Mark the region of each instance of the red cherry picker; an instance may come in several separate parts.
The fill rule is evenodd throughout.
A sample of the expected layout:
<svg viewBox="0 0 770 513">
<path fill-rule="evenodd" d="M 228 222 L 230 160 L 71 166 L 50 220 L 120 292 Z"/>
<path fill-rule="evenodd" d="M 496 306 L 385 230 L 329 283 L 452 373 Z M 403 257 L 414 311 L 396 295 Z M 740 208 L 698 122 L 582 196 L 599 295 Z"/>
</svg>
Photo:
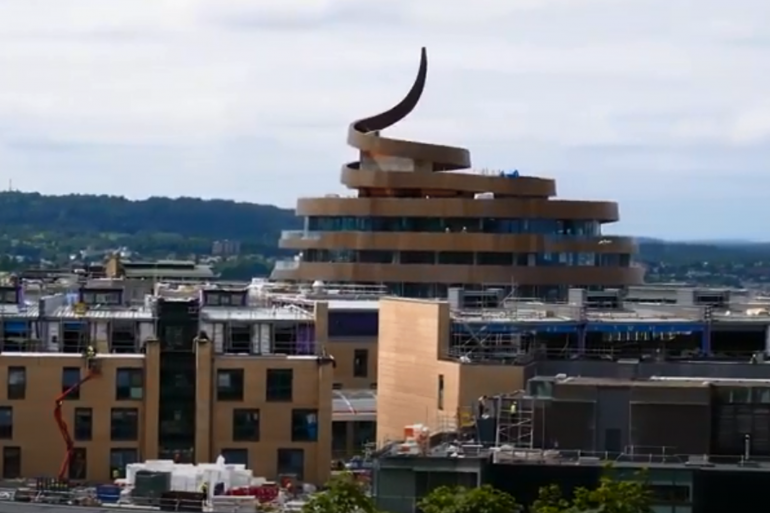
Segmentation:
<svg viewBox="0 0 770 513">
<path fill-rule="evenodd" d="M 71 394 L 79 390 L 84 384 L 100 374 L 99 362 L 98 362 L 95 349 L 89 345 L 84 354 L 87 367 L 87 373 L 81 380 L 60 394 L 55 400 L 54 417 L 65 444 L 66 450 L 66 454 L 61 466 L 57 477 L 59 481 L 63 481 L 67 479 L 69 471 L 75 452 L 75 446 L 67 425 L 62 416 L 62 409 L 63 401 Z"/>
</svg>

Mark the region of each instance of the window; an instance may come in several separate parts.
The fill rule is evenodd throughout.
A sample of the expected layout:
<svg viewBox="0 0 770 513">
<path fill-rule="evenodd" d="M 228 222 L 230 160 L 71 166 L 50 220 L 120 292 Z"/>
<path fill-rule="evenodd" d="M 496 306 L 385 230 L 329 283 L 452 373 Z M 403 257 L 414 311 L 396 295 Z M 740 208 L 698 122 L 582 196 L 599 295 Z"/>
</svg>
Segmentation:
<svg viewBox="0 0 770 513">
<path fill-rule="evenodd" d="M 69 465 L 68 476 L 70 480 L 83 480 L 87 479 L 87 453 L 86 449 L 81 447 L 82 448 L 75 448 L 74 451 L 73 457 Z"/>
<path fill-rule="evenodd" d="M 284 401 L 288 402 L 292 401 L 293 393 L 293 369 L 268 369 L 266 377 L 266 401 Z"/>
<path fill-rule="evenodd" d="M 139 460 L 138 450 L 130 448 L 114 448 L 110 450 L 110 468 L 111 476 L 113 479 L 125 477 L 125 472 L 127 464 L 137 463 Z"/>
<path fill-rule="evenodd" d="M 227 369 L 217 371 L 217 399 L 221 401 L 242 401 L 244 393 L 244 373 L 243 369 Z"/>
<path fill-rule="evenodd" d="M 93 423 L 92 408 L 76 408 L 74 412 L 74 439 L 77 441 L 88 441 L 92 439 L 92 431 Z"/>
<path fill-rule="evenodd" d="M 2 477 L 5 479 L 16 479 L 21 477 L 21 447 L 7 447 L 3 447 L 2 472 Z"/>
<path fill-rule="evenodd" d="M 294 409 L 292 412 L 292 441 L 297 442 L 315 442 L 318 438 L 318 409 Z"/>
<path fill-rule="evenodd" d="M 376 422 L 370 421 L 354 421 L 352 424 L 353 438 L 354 450 L 360 454 L 364 452 L 365 448 L 376 440 Z"/>
<path fill-rule="evenodd" d="M 354 377 L 365 378 L 368 376 L 368 349 L 354 349 L 353 369 L 353 373 Z"/>
<path fill-rule="evenodd" d="M 330 311 L 328 317 L 328 338 L 347 337 L 376 337 L 378 333 L 378 311 Z"/>
<path fill-rule="evenodd" d="M 24 399 L 26 392 L 26 367 L 9 367 L 8 372 L 7 393 L 7 397 L 9 400 L 20 399 Z"/>
<path fill-rule="evenodd" d="M 220 453 L 225 460 L 225 464 L 239 464 L 248 465 L 248 450 L 239 448 L 240 449 L 225 449 L 220 450 Z"/>
<path fill-rule="evenodd" d="M 444 379 L 444 375 L 439 373 L 438 378 L 438 410 L 444 410 L 444 386 L 445 388 Z"/>
<path fill-rule="evenodd" d="M 229 325 L 229 336 L 227 342 L 226 353 L 247 354 L 251 353 L 252 339 L 252 326 L 248 324 L 243 325 Z"/>
<path fill-rule="evenodd" d="M 13 438 L 13 411 L 12 407 L 0 407 L 0 439 L 5 439 L 9 440 Z"/>
<path fill-rule="evenodd" d="M 260 435 L 260 413 L 258 409 L 233 409 L 232 430 L 232 437 L 233 441 L 259 441 Z"/>
<path fill-rule="evenodd" d="M 132 321 L 112 321 L 111 326 L 110 346 L 113 353 L 135 353 L 137 346 L 138 336 L 136 323 Z"/>
<path fill-rule="evenodd" d="M 118 368 L 116 374 L 115 388 L 116 400 L 141 400 L 143 397 L 143 369 L 137 368 Z"/>
<path fill-rule="evenodd" d="M 653 504 L 667 504 L 688 503 L 690 500 L 690 488 L 685 485 L 671 485 L 653 484 L 648 486 L 653 500 Z"/>
<path fill-rule="evenodd" d="M 81 372 L 79 367 L 65 367 L 62 371 L 62 378 L 61 387 L 62 393 L 66 392 L 79 384 L 81 377 Z M 65 399 L 68 400 L 78 400 L 80 397 L 80 389 L 78 388 L 71 391 Z"/>
<path fill-rule="evenodd" d="M 277 451 L 277 474 L 280 476 L 294 476 L 301 481 L 304 475 L 304 450 L 300 449 L 285 449 L 279 448 Z"/>
<path fill-rule="evenodd" d="M 111 412 L 111 441 L 136 441 L 138 438 L 138 409 L 134 408 L 113 408 Z"/>
</svg>

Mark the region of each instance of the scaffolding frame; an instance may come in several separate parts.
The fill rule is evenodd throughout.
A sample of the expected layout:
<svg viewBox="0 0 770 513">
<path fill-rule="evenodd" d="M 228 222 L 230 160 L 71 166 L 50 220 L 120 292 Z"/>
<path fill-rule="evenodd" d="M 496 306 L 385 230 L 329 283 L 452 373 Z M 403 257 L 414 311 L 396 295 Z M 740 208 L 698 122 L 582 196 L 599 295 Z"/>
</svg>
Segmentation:
<svg viewBox="0 0 770 513">
<path fill-rule="evenodd" d="M 526 395 L 523 391 L 512 394 L 504 394 L 494 397 L 495 413 L 497 430 L 496 428 L 495 447 L 507 446 L 515 449 L 534 450 L 534 441 L 535 419 L 537 408 L 537 398 Z M 541 428 L 545 430 L 545 416 L 541 418 Z"/>
</svg>

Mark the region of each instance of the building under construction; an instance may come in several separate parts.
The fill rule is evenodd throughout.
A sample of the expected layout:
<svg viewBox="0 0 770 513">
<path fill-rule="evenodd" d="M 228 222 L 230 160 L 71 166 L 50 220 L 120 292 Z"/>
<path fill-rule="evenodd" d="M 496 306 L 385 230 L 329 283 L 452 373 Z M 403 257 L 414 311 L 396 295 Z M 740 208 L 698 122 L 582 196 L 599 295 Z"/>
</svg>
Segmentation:
<svg viewBox="0 0 770 513">
<path fill-rule="evenodd" d="M 536 500 L 539 487 L 557 483 L 567 495 L 576 488 L 597 486 L 605 464 L 610 463 L 616 479 L 640 479 L 635 473 L 645 469 L 657 511 L 714 513 L 729 510 L 732 504 L 714 491 L 730 485 L 732 498 L 737 493 L 756 500 L 755 509 L 740 507 L 741 511 L 759 511 L 762 484 L 770 481 L 770 395 L 770 381 L 735 381 L 705 378 L 626 380 L 567 377 L 530 379 L 527 390 L 481 398 L 469 422 L 461 424 L 454 433 L 438 432 L 416 451 L 404 450 L 408 444 L 390 444 L 379 461 L 374 479 L 379 506 L 395 512 L 413 511 L 414 502 L 440 485 L 476 486 L 485 482 L 512 494 L 526 505 Z"/>
<path fill-rule="evenodd" d="M 379 461 L 376 482 L 379 506 L 390 511 L 413 511 L 415 501 L 437 485 L 490 482 L 524 500 L 534 497 L 538 486 L 556 482 L 567 488 L 596 485 L 604 461 L 633 469 L 661 465 L 653 485 L 659 500 L 655 511 L 726 511 L 731 506 L 713 494 L 721 479 L 749 497 L 757 497 L 757 485 L 770 477 L 763 460 L 770 457 L 767 392 L 770 378 L 767 301 L 722 291 L 683 289 L 659 302 L 637 290 L 632 302 L 627 292 L 571 290 L 569 303 L 553 304 L 509 298 L 490 291 L 455 291 L 446 302 L 392 298 L 381 300 L 378 369 L 378 441 L 385 454 Z M 429 444 L 408 439 L 415 423 L 430 434 Z"/>
<path fill-rule="evenodd" d="M 259 476 L 270 478 L 289 475 L 310 483 L 323 484 L 330 472 L 333 448 L 339 456 L 350 456 L 374 440 L 375 392 L 369 386 L 376 360 L 363 355 L 376 339 L 377 322 L 366 321 L 373 291 L 311 289 L 304 292 L 276 286 L 196 286 L 159 283 L 137 304 L 117 280 L 97 281 L 62 292 L 26 296 L 21 283 L 10 283 L 0 289 L 0 378 L 7 384 L 0 396 L 0 438 L 3 442 L 0 476 L 5 477 L 61 477 L 79 481 L 108 481 L 129 463 L 163 457 L 184 462 L 210 462 L 222 454 L 228 462 L 246 464 Z M 344 319 L 361 314 L 362 321 L 351 328 Z M 345 329 L 355 329 L 359 337 L 344 337 Z M 341 338 L 349 345 L 335 355 Z M 72 461 L 61 464 L 68 452 Z"/>
</svg>

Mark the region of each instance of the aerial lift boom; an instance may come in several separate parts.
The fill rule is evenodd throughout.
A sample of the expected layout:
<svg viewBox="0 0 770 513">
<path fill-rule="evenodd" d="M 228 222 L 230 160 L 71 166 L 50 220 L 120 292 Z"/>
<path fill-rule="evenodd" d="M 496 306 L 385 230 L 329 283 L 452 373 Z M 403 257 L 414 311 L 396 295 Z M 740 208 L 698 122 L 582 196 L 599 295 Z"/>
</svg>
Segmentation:
<svg viewBox="0 0 770 513">
<path fill-rule="evenodd" d="M 54 417 L 65 444 L 66 450 L 65 458 L 61 466 L 57 477 L 60 481 L 67 477 L 68 471 L 75 452 L 74 442 L 71 436 L 67 425 L 62 416 L 62 410 L 63 401 L 71 394 L 79 390 L 83 384 L 90 380 L 99 374 L 99 370 L 94 355 L 87 356 L 88 371 L 84 378 L 60 394 L 55 400 Z"/>
</svg>

